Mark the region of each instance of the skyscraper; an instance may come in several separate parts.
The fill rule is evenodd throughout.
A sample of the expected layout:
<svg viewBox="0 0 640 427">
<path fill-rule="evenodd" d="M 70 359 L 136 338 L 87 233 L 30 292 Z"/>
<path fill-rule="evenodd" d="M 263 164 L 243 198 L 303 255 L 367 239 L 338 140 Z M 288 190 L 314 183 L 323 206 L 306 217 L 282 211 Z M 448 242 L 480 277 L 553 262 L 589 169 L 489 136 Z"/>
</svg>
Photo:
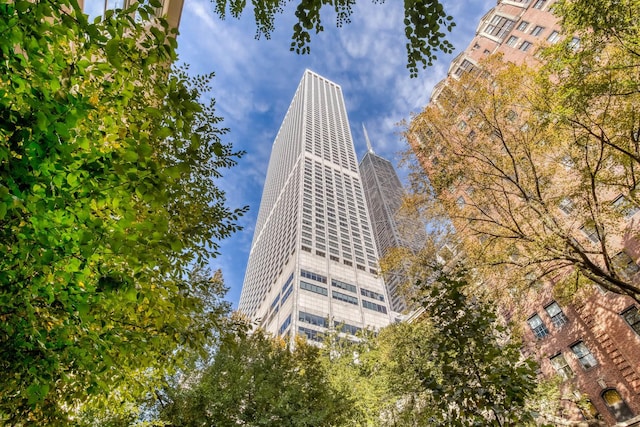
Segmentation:
<svg viewBox="0 0 640 427">
<path fill-rule="evenodd" d="M 427 236 L 421 222 L 401 213 L 400 210 L 404 189 L 396 172 L 391 162 L 375 154 L 368 137 L 366 130 L 363 125 L 364 133 L 368 150 L 360 163 L 359 167 L 368 208 L 371 214 L 372 226 L 377 247 L 381 256 L 385 256 L 390 249 L 400 247 L 419 249 Z M 407 308 L 407 303 L 399 288 L 403 280 L 402 271 L 388 273 L 384 276 L 390 300 L 390 305 L 393 311 L 402 312 Z"/>
<path fill-rule="evenodd" d="M 305 335 L 311 340 L 320 341 L 322 332 L 333 326 L 351 334 L 365 327 L 380 328 L 390 323 L 390 314 L 383 280 L 377 274 L 377 254 L 363 192 L 343 97 L 340 86 L 308 70 L 304 74 L 273 144 L 272 150 L 239 305 L 239 310 L 270 332 L 283 336 Z"/>
</svg>

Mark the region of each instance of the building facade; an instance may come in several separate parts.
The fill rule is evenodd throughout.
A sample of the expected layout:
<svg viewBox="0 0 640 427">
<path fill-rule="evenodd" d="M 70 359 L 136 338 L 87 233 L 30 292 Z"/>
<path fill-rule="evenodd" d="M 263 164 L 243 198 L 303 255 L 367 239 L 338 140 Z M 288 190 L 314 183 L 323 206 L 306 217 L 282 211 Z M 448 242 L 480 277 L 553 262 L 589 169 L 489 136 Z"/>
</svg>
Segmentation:
<svg viewBox="0 0 640 427">
<path fill-rule="evenodd" d="M 380 256 L 384 257 L 390 249 L 401 247 L 419 250 L 422 246 L 426 237 L 422 222 L 400 212 L 404 190 L 399 178 L 391 162 L 375 154 L 372 148 L 365 128 L 364 132 L 368 150 L 359 165 L 359 169 L 363 184 L 364 192 L 368 208 L 370 213 L 375 240 Z M 408 307 L 407 301 L 400 288 L 405 281 L 402 271 L 388 273 L 384 275 L 385 282 L 389 296 L 391 309 L 397 312 L 404 312 Z"/>
<path fill-rule="evenodd" d="M 521 318 L 511 318 L 513 322 L 523 327 L 524 353 L 540 362 L 540 375 L 545 378 L 560 376 L 562 399 L 557 416 L 558 425 L 640 425 L 640 318 L 638 303 L 628 297 L 603 291 L 595 286 L 584 289 L 570 301 L 556 299 L 553 293 L 555 280 L 536 283 L 520 303 L 524 314 Z M 483 58 L 499 53 L 504 61 L 535 66 L 540 61 L 536 55 L 539 45 L 556 43 L 562 37 L 571 37 L 570 46 L 577 46 L 580 40 L 570 35 L 563 35 L 557 17 L 549 10 L 553 1 L 537 0 L 499 0 L 497 5 L 482 18 L 475 36 L 467 48 L 452 61 L 447 78 L 434 87 L 431 103 L 438 103 L 438 98 L 445 93 L 448 83 L 475 69 Z M 437 163 L 438 145 L 429 140 L 429 135 L 415 133 L 409 135 L 409 140 L 427 174 L 445 166 Z M 631 253 L 624 258 L 624 274 L 634 281 L 640 280 L 637 258 L 638 243 L 628 239 L 621 243 L 620 254 Z M 624 220 L 631 224 L 638 221 L 638 209 L 634 206 Z M 470 192 L 465 186 L 449 190 L 453 197 Z M 585 226 L 576 230 L 577 240 L 584 240 Z M 616 195 L 611 195 L 612 204 L 616 204 Z M 561 204 L 557 209 L 570 210 Z M 572 217 L 567 212 L 567 222 Z M 596 238 L 586 235 L 591 241 Z M 470 137 L 469 145 L 475 140 Z"/>
<path fill-rule="evenodd" d="M 534 65 L 539 62 L 535 54 L 539 46 L 544 43 L 554 43 L 561 39 L 561 30 L 558 19 L 550 10 L 553 0 L 499 0 L 496 6 L 483 16 L 477 28 L 475 36 L 466 49 L 462 52 L 451 62 L 448 73 L 450 78 L 458 78 L 465 72 L 471 71 L 478 66 L 479 62 L 490 55 L 501 54 L 505 61 Z M 436 98 L 446 83 L 446 79 L 436 85 L 433 91 L 432 99 Z"/>
<path fill-rule="evenodd" d="M 92 18 L 103 15 L 108 9 L 126 8 L 137 0 L 79 0 L 79 4 L 83 11 Z M 157 8 L 156 15 L 159 16 L 165 16 L 170 27 L 178 29 L 183 8 L 184 0 L 159 0 L 161 6 Z"/>
<path fill-rule="evenodd" d="M 322 332 L 334 327 L 352 335 L 362 328 L 378 329 L 390 323 L 390 309 L 383 280 L 378 275 L 377 253 L 358 168 L 344 101 L 340 86 L 307 69 L 298 87 L 273 144 L 272 150 L 238 309 L 270 333 L 291 338 L 300 333 L 313 341 L 322 341 Z"/>
</svg>

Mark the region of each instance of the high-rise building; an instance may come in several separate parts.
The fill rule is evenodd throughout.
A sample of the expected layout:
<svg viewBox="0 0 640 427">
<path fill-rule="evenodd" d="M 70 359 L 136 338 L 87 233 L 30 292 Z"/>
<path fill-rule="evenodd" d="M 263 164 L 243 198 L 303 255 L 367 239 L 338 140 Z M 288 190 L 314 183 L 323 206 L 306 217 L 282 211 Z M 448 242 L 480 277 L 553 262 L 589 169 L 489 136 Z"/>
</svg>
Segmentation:
<svg viewBox="0 0 640 427">
<path fill-rule="evenodd" d="M 372 222 L 372 227 L 377 248 L 381 256 L 385 256 L 390 249 L 401 247 L 419 250 L 423 244 L 426 236 L 422 223 L 409 215 L 404 215 L 400 210 L 404 193 L 404 189 L 394 167 L 390 161 L 380 156 L 375 154 L 364 125 L 363 130 L 368 150 L 359 165 L 365 195 Z M 408 307 L 406 299 L 399 288 L 405 280 L 402 271 L 388 273 L 384 275 L 385 282 L 389 296 L 391 309 L 397 312 L 404 312 Z"/>
<path fill-rule="evenodd" d="M 309 340 L 321 341 L 322 331 L 335 327 L 352 334 L 363 328 L 377 329 L 390 323 L 390 312 L 383 280 L 378 276 L 377 253 L 358 168 L 343 97 L 340 86 L 308 70 L 304 74 L 274 141 L 238 309 L 269 332 L 282 336 L 306 335 Z"/>
</svg>

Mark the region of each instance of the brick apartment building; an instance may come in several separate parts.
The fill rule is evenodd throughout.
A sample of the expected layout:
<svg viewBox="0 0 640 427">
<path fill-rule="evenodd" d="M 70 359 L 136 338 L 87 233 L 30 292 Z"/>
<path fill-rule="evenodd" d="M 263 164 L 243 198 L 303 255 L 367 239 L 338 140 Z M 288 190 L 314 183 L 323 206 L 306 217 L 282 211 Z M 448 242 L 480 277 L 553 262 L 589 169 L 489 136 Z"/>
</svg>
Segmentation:
<svg viewBox="0 0 640 427">
<path fill-rule="evenodd" d="M 548 378 L 559 375 L 561 379 L 561 408 L 555 421 L 558 425 L 640 425 L 640 316 L 637 303 L 633 299 L 596 288 L 583 291 L 568 305 L 554 299 L 552 285 L 548 283 L 530 290 L 524 304 L 524 317 L 512 321 L 520 322 L 524 330 L 524 353 L 538 360 L 542 376 Z M 553 1 L 541 0 L 498 0 L 498 4 L 483 17 L 468 48 L 455 58 L 450 65 L 448 78 L 436 85 L 432 95 L 432 102 L 436 102 L 449 80 L 458 78 L 477 67 L 481 59 L 500 52 L 504 61 L 535 66 L 539 61 L 535 54 L 539 45 L 554 43 L 563 37 L 557 18 L 549 11 Z M 426 153 L 435 152 L 435 147 L 429 148 L 429 141 L 424 135 L 410 134 L 408 139 L 427 174 L 439 166 Z M 638 280 L 640 267 L 629 257 L 627 269 L 628 275 Z M 637 222 L 640 216 L 636 207 L 627 220 Z M 639 254 L 633 248 L 625 248 L 635 259 Z M 571 43 L 579 43 L 578 38 L 572 38 Z"/>
</svg>

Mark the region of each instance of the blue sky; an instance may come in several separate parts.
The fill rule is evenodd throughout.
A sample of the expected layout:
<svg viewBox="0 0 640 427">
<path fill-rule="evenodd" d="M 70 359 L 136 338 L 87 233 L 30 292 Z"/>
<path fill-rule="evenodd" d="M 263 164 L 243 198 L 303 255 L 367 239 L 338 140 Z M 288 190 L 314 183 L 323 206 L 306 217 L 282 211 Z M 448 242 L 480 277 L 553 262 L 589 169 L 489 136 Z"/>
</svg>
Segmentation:
<svg viewBox="0 0 640 427">
<path fill-rule="evenodd" d="M 217 113 L 224 118 L 223 126 L 231 128 L 224 141 L 233 143 L 235 148 L 247 151 L 238 166 L 225 171 L 225 176 L 216 182 L 227 194 L 228 205 L 232 207 L 250 205 L 250 211 L 240 222 L 244 229 L 221 243 L 220 255 L 210 261 L 211 270 L 222 269 L 226 284 L 230 289 L 227 298 L 237 307 L 260 201 L 272 143 L 303 73 L 307 68 L 341 85 L 345 100 L 358 161 L 367 150 L 361 126 L 364 122 L 375 152 L 397 164 L 400 152 L 406 149 L 406 144 L 399 135 L 400 129 L 397 124 L 423 108 L 428 101 L 434 85 L 446 75 L 451 59 L 467 46 L 474 34 L 480 19 L 495 4 L 495 0 L 445 1 L 445 8 L 454 18 L 457 25 L 449 38 L 457 50 L 451 55 L 439 54 L 434 66 L 420 72 L 417 78 L 411 79 L 407 70 L 403 21 L 403 2 L 396 0 L 377 5 L 368 0 L 359 0 L 355 7 L 351 23 L 338 29 L 327 12 L 324 32 L 313 37 L 310 55 L 297 55 L 289 50 L 294 11 L 276 18 L 276 29 L 270 40 L 255 40 L 255 25 L 250 10 L 239 20 L 228 18 L 223 21 L 213 14 L 213 4 L 208 0 L 186 0 L 180 25 L 179 48 L 180 61 L 190 64 L 193 74 L 215 72 L 212 94 L 216 100 Z"/>
</svg>

